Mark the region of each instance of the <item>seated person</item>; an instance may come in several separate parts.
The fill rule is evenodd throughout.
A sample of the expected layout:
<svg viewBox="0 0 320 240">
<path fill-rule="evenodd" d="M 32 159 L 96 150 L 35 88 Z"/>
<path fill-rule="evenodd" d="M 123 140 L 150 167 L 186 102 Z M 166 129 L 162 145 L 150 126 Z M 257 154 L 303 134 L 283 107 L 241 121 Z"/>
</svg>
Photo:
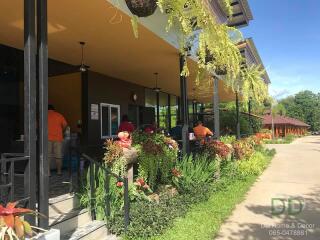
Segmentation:
<svg viewBox="0 0 320 240">
<path fill-rule="evenodd" d="M 196 127 L 193 128 L 194 133 L 196 138 L 198 139 L 196 140 L 202 140 L 206 138 L 208 136 L 213 136 L 213 132 L 209 129 L 206 127 L 202 125 L 204 124 L 200 121 L 198 121 Z"/>
<path fill-rule="evenodd" d="M 181 140 L 182 138 L 182 121 L 178 120 L 175 127 L 174 127 L 170 129 L 170 133 L 171 137 L 175 140 Z"/>
<path fill-rule="evenodd" d="M 125 132 L 132 133 L 135 129 L 134 125 L 130 122 L 127 115 L 123 115 L 122 118 L 122 120 L 118 129 L 118 133 L 121 132 Z"/>
<path fill-rule="evenodd" d="M 147 125 L 144 130 L 145 133 L 150 133 L 148 134 L 156 133 L 157 131 L 157 127 L 156 127 L 157 125 L 155 121 L 153 121 L 152 124 Z"/>
</svg>

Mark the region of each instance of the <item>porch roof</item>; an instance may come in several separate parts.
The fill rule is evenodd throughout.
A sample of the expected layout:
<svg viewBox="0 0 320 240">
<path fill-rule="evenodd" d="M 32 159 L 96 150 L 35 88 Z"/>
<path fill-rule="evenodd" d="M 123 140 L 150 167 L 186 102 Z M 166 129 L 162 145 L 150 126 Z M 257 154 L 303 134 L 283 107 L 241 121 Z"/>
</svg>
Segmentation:
<svg viewBox="0 0 320 240">
<path fill-rule="evenodd" d="M 135 40 L 132 30 L 130 18 L 126 13 L 114 7 L 110 2 L 103 0 L 90 1 L 64 0 L 48 0 L 48 41 L 49 57 L 73 65 L 79 65 L 81 61 L 81 49 L 78 41 L 85 41 L 85 64 L 90 66 L 90 70 L 109 76 L 150 88 L 154 87 L 155 82 L 153 72 L 159 72 L 159 86 L 164 91 L 179 96 L 180 91 L 179 78 L 179 53 L 178 49 L 141 24 L 139 26 L 139 38 Z M 23 0 L 12 0 L 0 2 L 0 43 L 23 50 Z M 188 59 L 188 64 L 190 71 L 188 90 L 190 99 L 194 98 L 193 91 L 196 76 L 197 64 L 192 59 Z M 196 99 L 200 102 L 207 102 L 212 100 L 212 89 L 205 86 L 196 91 Z M 219 94 L 222 101 L 234 100 L 234 94 L 226 88 L 221 80 Z"/>
<path fill-rule="evenodd" d="M 298 127 L 309 127 L 311 126 L 297 119 L 292 118 L 284 116 L 278 115 L 276 115 L 273 120 L 274 124 L 277 125 L 290 125 Z M 271 125 L 272 123 L 272 118 L 271 114 L 267 114 L 266 116 L 265 114 L 263 121 L 263 125 Z"/>
</svg>

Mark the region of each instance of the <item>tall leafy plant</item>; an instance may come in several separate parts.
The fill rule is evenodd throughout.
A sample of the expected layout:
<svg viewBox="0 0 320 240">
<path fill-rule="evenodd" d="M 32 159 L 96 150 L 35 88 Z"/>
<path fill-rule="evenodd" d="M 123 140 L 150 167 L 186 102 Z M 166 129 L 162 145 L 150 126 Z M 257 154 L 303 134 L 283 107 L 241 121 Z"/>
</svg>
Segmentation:
<svg viewBox="0 0 320 240">
<path fill-rule="evenodd" d="M 192 156 L 194 155 L 184 156 L 181 160 L 176 163 L 176 166 L 173 172 L 173 180 L 174 184 L 180 192 L 189 192 L 196 188 L 209 183 L 214 180 L 215 173 L 219 170 L 219 162 L 214 159 L 210 158 L 208 154 L 203 154 L 199 155 Z"/>
</svg>

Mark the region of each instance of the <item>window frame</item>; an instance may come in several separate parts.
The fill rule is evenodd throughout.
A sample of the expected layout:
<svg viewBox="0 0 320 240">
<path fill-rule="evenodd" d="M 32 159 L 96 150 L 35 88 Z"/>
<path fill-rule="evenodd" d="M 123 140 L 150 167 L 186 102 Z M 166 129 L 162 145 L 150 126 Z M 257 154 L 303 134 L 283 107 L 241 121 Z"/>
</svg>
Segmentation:
<svg viewBox="0 0 320 240">
<path fill-rule="evenodd" d="M 111 110 L 112 108 L 116 108 L 118 112 L 118 127 L 120 124 L 120 105 L 105 103 L 100 103 L 100 131 L 101 139 L 106 139 L 118 136 L 116 135 L 112 135 L 112 127 L 111 114 Z M 103 135 L 103 131 L 102 133 L 103 127 L 103 116 L 102 111 L 104 107 L 108 108 L 108 112 L 110 119 L 108 119 L 109 129 L 109 134 L 107 135 Z"/>
</svg>

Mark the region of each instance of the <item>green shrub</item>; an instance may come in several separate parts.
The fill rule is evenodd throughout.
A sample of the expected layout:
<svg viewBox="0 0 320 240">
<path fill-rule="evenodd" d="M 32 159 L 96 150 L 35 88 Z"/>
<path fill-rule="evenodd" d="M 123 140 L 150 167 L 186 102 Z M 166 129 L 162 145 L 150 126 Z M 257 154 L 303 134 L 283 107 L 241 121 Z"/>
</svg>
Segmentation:
<svg viewBox="0 0 320 240">
<path fill-rule="evenodd" d="M 220 139 L 220 141 L 226 144 L 233 144 L 236 140 L 236 136 L 234 135 L 224 135 L 226 136 L 221 136 Z"/>
<path fill-rule="evenodd" d="M 261 151 L 258 151 L 254 153 L 251 157 L 238 162 L 238 168 L 239 174 L 241 177 L 254 176 L 260 175 L 265 169 L 268 165 L 270 160 L 274 156 L 275 152 L 274 150 L 265 150 Z"/>
<path fill-rule="evenodd" d="M 237 160 L 241 160 L 247 158 L 248 158 L 252 155 L 254 151 L 254 147 L 252 146 L 251 142 L 246 139 L 240 139 L 242 140 L 237 140 L 233 145 L 234 154 L 234 158 Z"/>
<path fill-rule="evenodd" d="M 131 203 L 130 210 L 130 225 L 124 237 L 123 211 L 121 210 L 114 214 L 107 222 L 108 227 L 112 233 L 123 236 L 123 239 L 146 239 L 159 237 L 160 240 L 163 233 L 175 225 L 175 219 L 180 218 L 184 218 L 190 209 L 206 203 L 209 199 L 221 194 L 227 199 L 220 198 L 216 205 L 220 206 L 230 198 L 230 194 L 222 194 L 228 189 L 232 188 L 231 195 L 235 194 L 237 189 L 246 181 L 253 182 L 251 179 L 261 172 L 266 166 L 275 152 L 274 150 L 261 150 L 261 152 L 253 155 L 249 160 L 237 161 L 223 161 L 221 167 L 221 179 L 218 181 L 213 181 L 213 176 L 217 168 L 217 160 L 208 159 L 206 155 L 191 157 L 186 157 L 178 162 L 175 174 L 183 176 L 187 176 L 187 178 L 181 178 L 181 185 L 176 185 L 183 190 L 180 194 L 173 197 L 161 193 L 159 203 L 148 201 L 139 200 Z M 218 214 L 220 214 L 220 209 L 215 208 Z M 196 227 L 197 222 L 191 224 Z M 216 225 L 221 223 L 212 223 Z M 215 219 L 214 215 L 211 219 Z M 230 212 L 232 208 L 230 205 Z"/>
<path fill-rule="evenodd" d="M 289 134 L 287 135 L 286 136 L 284 139 L 285 142 L 289 143 L 293 142 L 293 140 L 297 137 L 295 135 Z"/>
<path fill-rule="evenodd" d="M 206 154 L 199 154 L 194 156 L 192 155 L 188 156 L 184 156 L 182 160 L 176 163 L 176 169 L 179 174 L 174 174 L 173 178 L 173 182 L 179 191 L 184 192 L 189 192 L 196 188 L 208 183 L 214 180 L 215 173 L 219 170 L 219 162 L 214 159 L 208 157 L 210 156 Z"/>
<path fill-rule="evenodd" d="M 177 217 L 183 217 L 193 204 L 207 200 L 212 193 L 210 185 L 203 185 L 203 186 L 193 190 L 187 194 L 179 195 L 172 197 L 165 195 L 161 195 L 159 203 L 147 201 L 141 201 L 133 202 L 130 207 L 130 226 L 129 226 L 124 239 L 147 239 L 153 236 L 160 235 L 168 228 L 173 225 L 174 221 Z M 120 235 L 124 234 L 123 212 L 121 210 L 107 222 L 108 228 L 113 234 Z"/>
<path fill-rule="evenodd" d="M 231 145 L 230 147 L 223 142 L 221 141 L 216 140 L 212 140 L 204 143 L 203 148 L 204 153 L 208 155 L 210 158 L 214 158 L 217 156 L 222 159 L 225 160 L 231 153 Z"/>
</svg>

